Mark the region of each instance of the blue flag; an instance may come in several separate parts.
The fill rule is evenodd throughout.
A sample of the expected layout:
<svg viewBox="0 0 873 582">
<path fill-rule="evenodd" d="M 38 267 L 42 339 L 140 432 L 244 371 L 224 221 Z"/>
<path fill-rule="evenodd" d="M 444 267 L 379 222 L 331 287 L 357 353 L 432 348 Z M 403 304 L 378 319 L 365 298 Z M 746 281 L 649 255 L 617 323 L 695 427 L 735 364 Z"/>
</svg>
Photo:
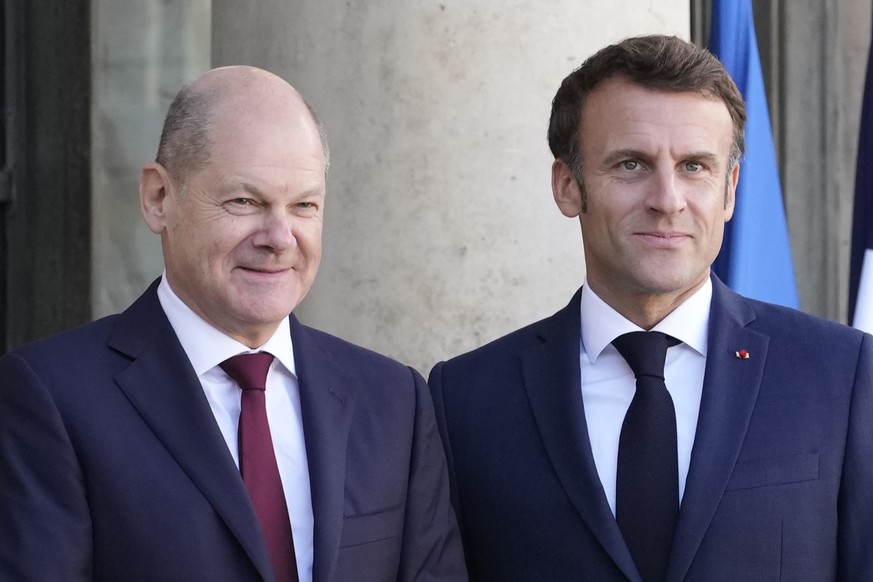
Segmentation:
<svg viewBox="0 0 873 582">
<path fill-rule="evenodd" d="M 871 47 L 864 94 L 857 161 L 855 196 L 851 246 L 849 313 L 849 321 L 854 327 L 873 334 L 873 69 L 873 45 Z"/>
<path fill-rule="evenodd" d="M 745 128 L 746 151 L 740 166 L 740 175 L 736 195 L 736 206 L 732 220 L 726 224 L 723 246 L 713 266 L 715 273 L 734 290 L 748 297 L 797 308 L 799 304 L 784 209 L 760 61 L 755 34 L 750 0 L 713 0 L 710 49 L 722 62 L 742 93 L 746 103 L 747 117 Z"/>
</svg>

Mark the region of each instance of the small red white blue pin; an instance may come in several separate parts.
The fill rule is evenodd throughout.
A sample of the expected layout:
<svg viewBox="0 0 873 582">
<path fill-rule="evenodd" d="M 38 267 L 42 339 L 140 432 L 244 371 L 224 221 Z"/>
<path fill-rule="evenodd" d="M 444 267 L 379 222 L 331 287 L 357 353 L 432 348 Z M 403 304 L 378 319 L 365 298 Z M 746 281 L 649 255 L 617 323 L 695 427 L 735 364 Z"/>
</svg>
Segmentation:
<svg viewBox="0 0 873 582">
<path fill-rule="evenodd" d="M 735 354 L 738 359 L 749 359 L 750 355 L 748 351 L 744 349 L 743 349 L 736 351 Z"/>
</svg>

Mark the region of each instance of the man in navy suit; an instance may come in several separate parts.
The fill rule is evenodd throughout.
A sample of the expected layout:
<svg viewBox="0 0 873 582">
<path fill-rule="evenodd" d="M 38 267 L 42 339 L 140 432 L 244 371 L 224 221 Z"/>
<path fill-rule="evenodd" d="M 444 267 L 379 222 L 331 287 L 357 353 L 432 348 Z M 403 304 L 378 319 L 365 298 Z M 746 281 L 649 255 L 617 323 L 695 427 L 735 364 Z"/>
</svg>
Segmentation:
<svg viewBox="0 0 873 582">
<path fill-rule="evenodd" d="M 709 272 L 722 242 L 724 223 L 731 218 L 743 147 L 744 103 L 734 84 L 712 54 L 674 37 L 649 36 L 626 40 L 596 53 L 565 79 L 554 99 L 548 136 L 553 154 L 552 189 L 560 212 L 581 222 L 587 273 L 583 286 L 566 307 L 550 317 L 434 367 L 429 379 L 449 464 L 451 487 L 472 581 L 794 581 L 873 580 L 873 336 L 792 310 L 740 297 Z M 646 338 L 663 332 L 661 366 L 672 417 L 671 469 L 652 471 L 629 483 L 622 472 L 625 423 L 638 389 L 630 366 L 612 342 L 627 333 Z M 675 522 L 661 535 L 653 522 L 622 525 L 622 509 L 649 495 L 662 472 L 676 484 L 663 507 L 641 507 L 637 513 L 674 506 Z M 646 568 L 631 539 L 665 547 L 662 570 Z M 644 439 L 635 452 L 645 463 L 655 452 Z M 631 496 L 618 496 L 621 487 L 630 487 Z"/>
<path fill-rule="evenodd" d="M 169 109 L 156 161 L 143 167 L 140 182 L 141 211 L 149 228 L 161 237 L 166 272 L 125 312 L 19 349 L 0 359 L 0 580 L 9 581 L 134 580 L 236 582 L 253 580 L 350 581 L 466 580 L 460 542 L 450 503 L 446 466 L 425 381 L 411 368 L 300 324 L 291 313 L 309 291 L 319 266 L 328 154 L 321 126 L 300 95 L 276 75 L 250 67 L 229 67 L 209 71 L 181 90 Z M 267 520 L 288 518 L 278 535 L 289 537 L 287 570 L 276 567 L 256 497 L 239 473 L 243 445 L 237 441 L 242 384 L 222 366 L 230 357 L 267 352 L 265 406 L 269 461 L 280 476 L 271 481 L 283 511 L 266 511 Z"/>
</svg>

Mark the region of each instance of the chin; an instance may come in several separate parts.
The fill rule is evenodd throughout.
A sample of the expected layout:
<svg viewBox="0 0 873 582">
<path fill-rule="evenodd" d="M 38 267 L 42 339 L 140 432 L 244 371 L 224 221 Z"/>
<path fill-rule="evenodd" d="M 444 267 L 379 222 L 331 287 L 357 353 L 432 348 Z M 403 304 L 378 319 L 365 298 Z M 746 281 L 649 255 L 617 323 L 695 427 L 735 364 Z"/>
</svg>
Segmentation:
<svg viewBox="0 0 873 582">
<path fill-rule="evenodd" d="M 678 278 L 674 279 L 666 279 L 663 277 L 651 277 L 653 278 L 643 279 L 638 281 L 638 286 L 647 293 L 653 295 L 663 295 L 681 292 L 691 286 L 688 280 Z"/>
<path fill-rule="evenodd" d="M 275 303 L 267 305 L 263 304 L 258 305 L 250 303 L 238 311 L 241 320 L 247 321 L 257 325 L 270 325 L 275 324 L 286 318 L 291 312 L 296 305 L 292 305 L 288 303 L 279 304 Z"/>
</svg>

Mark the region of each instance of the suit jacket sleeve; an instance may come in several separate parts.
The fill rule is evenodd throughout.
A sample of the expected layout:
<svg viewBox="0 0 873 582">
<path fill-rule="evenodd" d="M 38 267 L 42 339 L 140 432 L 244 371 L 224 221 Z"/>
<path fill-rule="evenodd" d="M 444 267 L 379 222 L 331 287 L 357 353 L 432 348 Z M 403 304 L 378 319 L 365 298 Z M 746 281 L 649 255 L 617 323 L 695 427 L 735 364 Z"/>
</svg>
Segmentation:
<svg viewBox="0 0 873 582">
<path fill-rule="evenodd" d="M 838 580 L 873 580 L 873 493 L 873 405 L 873 336 L 865 335 L 862 340 L 852 398 L 846 450 L 841 486 L 839 508 L 839 530 L 838 535 L 839 567 Z"/>
<path fill-rule="evenodd" d="M 439 362 L 432 370 L 428 379 L 428 384 L 435 410 L 437 425 L 447 459 L 451 502 L 453 506 L 461 534 L 462 544 L 466 549 L 468 542 L 465 538 L 466 530 L 464 526 L 462 508 L 459 500 L 450 437 L 447 424 L 443 394 L 442 374 L 444 362 Z M 471 556 L 469 552 L 465 552 L 466 561 L 468 573 L 472 573 L 474 569 L 471 563 Z"/>
<path fill-rule="evenodd" d="M 69 436 L 54 402 L 41 379 L 26 360 L 14 353 L 0 358 L 0 580 L 33 581 L 51 580 L 82 581 L 91 579 L 91 527 L 84 480 Z"/>
<path fill-rule="evenodd" d="M 424 379 L 413 370 L 416 398 L 416 411 L 406 518 L 404 529 L 403 552 L 398 580 L 426 582 L 467 580 L 459 534 L 450 502 L 445 456 L 435 422 L 433 405 Z"/>
</svg>

